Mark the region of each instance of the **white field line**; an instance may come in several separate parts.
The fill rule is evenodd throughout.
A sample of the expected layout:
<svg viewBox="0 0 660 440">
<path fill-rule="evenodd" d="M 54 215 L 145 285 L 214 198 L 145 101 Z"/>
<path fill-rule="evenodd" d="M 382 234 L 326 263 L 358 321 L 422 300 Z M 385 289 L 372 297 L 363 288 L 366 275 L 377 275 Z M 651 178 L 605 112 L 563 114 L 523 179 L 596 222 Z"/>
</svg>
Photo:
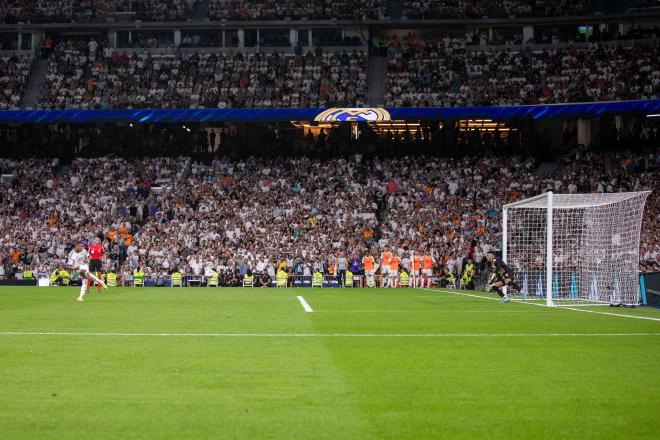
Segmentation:
<svg viewBox="0 0 660 440">
<path fill-rule="evenodd" d="M 660 333 L 501 333 L 497 334 L 479 333 L 434 333 L 392 334 L 364 333 L 237 333 L 128 333 L 76 332 L 30 332 L 7 331 L 0 332 L 0 336 L 58 336 L 81 337 L 89 336 L 96 337 L 204 337 L 227 338 L 246 338 L 250 337 L 259 338 L 319 338 L 323 337 L 340 338 L 480 338 L 507 338 L 530 337 L 629 337 L 660 336 Z"/>
<path fill-rule="evenodd" d="M 557 308 L 563 309 L 570 310 L 578 312 L 591 313 L 605 315 L 622 317 L 629 318 L 648 320 L 660 322 L 660 318 L 657 318 L 642 316 L 629 315 L 616 313 L 606 312 L 595 311 L 569 307 L 562 306 Z"/>
<path fill-rule="evenodd" d="M 312 313 L 313 311 L 313 309 L 311 307 L 302 296 L 297 296 L 298 301 L 300 302 L 304 310 L 308 313 Z"/>
<path fill-rule="evenodd" d="M 562 306 L 560 307 L 550 307 L 548 308 L 556 309 L 569 310 L 579 312 L 598 314 L 602 315 L 622 317 L 626 318 L 647 320 L 660 322 L 660 318 L 656 318 L 643 316 L 639 316 L 615 313 L 588 310 L 572 307 Z M 434 291 L 456 295 L 465 296 L 483 299 L 499 301 L 499 298 L 494 298 L 490 297 L 451 291 L 447 290 L 430 289 Z M 545 304 L 531 302 L 527 301 L 521 300 L 517 302 L 524 304 L 545 307 L 549 307 Z"/>
<path fill-rule="evenodd" d="M 429 290 L 444 293 L 451 293 L 449 294 L 464 296 L 496 301 L 500 301 L 500 297 L 494 298 L 496 297 L 487 296 L 457 292 L 448 290 L 430 289 L 426 289 Z M 510 301 L 513 302 L 519 302 L 532 305 L 536 305 L 546 307 L 546 305 L 541 303 L 537 303 L 531 302 L 533 300 L 526 300 L 515 298 L 511 298 Z"/>
<path fill-rule="evenodd" d="M 376 314 L 419 314 L 423 310 L 315 310 L 314 313 L 335 314 L 351 314 L 355 313 Z M 488 313 L 529 313 L 529 310 L 509 309 L 507 310 L 489 310 Z M 484 310 L 452 310 L 451 313 L 484 313 Z M 437 294 L 434 298 L 438 298 Z"/>
</svg>

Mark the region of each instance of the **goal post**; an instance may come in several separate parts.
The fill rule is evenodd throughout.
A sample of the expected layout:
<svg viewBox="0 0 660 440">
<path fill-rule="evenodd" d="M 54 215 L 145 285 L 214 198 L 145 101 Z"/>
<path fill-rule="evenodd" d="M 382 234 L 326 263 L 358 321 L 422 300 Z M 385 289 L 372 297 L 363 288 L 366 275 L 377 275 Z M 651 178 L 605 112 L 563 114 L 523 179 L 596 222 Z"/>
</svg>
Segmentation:
<svg viewBox="0 0 660 440">
<path fill-rule="evenodd" d="M 510 267 L 521 288 L 520 294 L 523 298 L 541 301 L 550 306 L 606 304 L 623 304 L 630 305 L 639 303 L 639 289 L 638 272 L 640 235 L 644 207 L 650 191 L 641 192 L 593 194 L 556 194 L 549 192 L 503 206 L 502 258 Z"/>
</svg>

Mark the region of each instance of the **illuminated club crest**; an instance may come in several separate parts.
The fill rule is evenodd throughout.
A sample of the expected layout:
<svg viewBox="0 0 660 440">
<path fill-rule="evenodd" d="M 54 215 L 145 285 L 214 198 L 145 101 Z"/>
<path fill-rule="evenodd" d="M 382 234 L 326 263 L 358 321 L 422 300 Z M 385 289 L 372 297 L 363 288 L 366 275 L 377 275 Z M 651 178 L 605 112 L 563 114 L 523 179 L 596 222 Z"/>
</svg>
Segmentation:
<svg viewBox="0 0 660 440">
<path fill-rule="evenodd" d="M 391 119 L 389 112 L 382 108 L 330 108 L 317 115 L 314 120 L 320 122 L 346 122 L 350 121 L 363 122 L 386 121 L 392 120 Z"/>
</svg>

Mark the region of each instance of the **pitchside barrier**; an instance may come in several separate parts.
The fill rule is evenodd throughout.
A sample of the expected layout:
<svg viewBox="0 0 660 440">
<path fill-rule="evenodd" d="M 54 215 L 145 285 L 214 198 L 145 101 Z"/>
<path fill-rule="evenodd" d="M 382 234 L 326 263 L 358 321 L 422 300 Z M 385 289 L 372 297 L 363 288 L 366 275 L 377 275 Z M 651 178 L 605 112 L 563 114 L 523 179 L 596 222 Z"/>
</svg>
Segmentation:
<svg viewBox="0 0 660 440">
<path fill-rule="evenodd" d="M 533 271 L 519 271 L 517 274 L 521 288 L 520 294 L 522 299 L 537 300 L 544 300 L 546 296 L 543 287 L 545 272 L 538 270 Z M 637 290 L 639 304 L 660 307 L 660 273 L 638 274 Z M 366 275 L 354 275 L 353 286 L 346 286 L 339 276 L 333 276 L 323 275 L 321 283 L 321 288 L 360 288 L 367 287 Z M 42 277 L 37 280 L 26 280 L 8 279 L 0 280 L 0 286 L 34 286 L 47 287 L 52 285 L 48 278 Z M 172 280 L 170 275 L 144 275 L 143 284 L 137 287 L 172 287 Z M 181 287 L 222 287 L 209 283 L 210 277 L 191 275 L 184 275 L 181 279 Z M 575 271 L 555 271 L 553 278 L 557 280 L 563 280 L 570 286 L 569 290 L 573 295 L 577 295 L 576 276 Z M 295 275 L 287 279 L 287 288 L 311 288 L 313 283 L 313 276 Z M 473 279 L 475 290 L 481 291 L 486 290 L 485 286 L 488 276 L 488 272 L 479 272 Z M 125 274 L 118 277 L 117 285 L 124 287 L 134 287 L 133 275 Z M 277 287 L 277 280 L 271 280 L 270 285 L 262 286 L 259 275 L 255 275 L 252 287 Z M 374 287 L 381 287 L 383 281 L 381 275 L 374 275 Z M 438 276 L 431 276 L 432 284 L 438 286 Z M 597 295 L 598 283 L 594 282 L 591 286 L 594 290 L 593 294 Z M 462 290 L 459 282 L 455 285 L 447 288 Z M 70 285 L 79 285 L 79 280 L 71 280 Z M 555 284 L 553 290 L 558 289 Z M 557 294 L 553 291 L 553 297 Z"/>
<path fill-rule="evenodd" d="M 172 277 L 169 275 L 143 275 L 143 284 L 135 286 L 134 276 L 130 274 L 124 274 L 118 277 L 118 285 L 125 287 L 172 287 Z M 321 288 L 354 288 L 367 287 L 367 277 L 363 275 L 353 275 L 353 286 L 347 286 L 340 276 L 336 276 L 324 275 L 321 280 Z M 181 283 L 180 287 L 222 287 L 213 284 L 211 277 L 200 275 L 183 275 L 181 278 Z M 290 288 L 306 288 L 319 287 L 313 285 L 313 276 L 294 275 L 287 278 L 287 282 L 286 286 Z M 277 280 L 272 278 L 269 285 L 263 286 L 260 280 L 260 275 L 254 274 L 253 287 L 277 287 Z M 383 280 L 380 275 L 373 276 L 374 282 L 374 287 L 383 287 Z M 435 285 L 438 278 L 434 276 L 430 278 Z M 242 285 L 243 280 L 242 276 L 239 280 Z M 412 276 L 410 280 L 412 285 Z M 36 284 L 32 281 L 32 285 Z"/>
</svg>

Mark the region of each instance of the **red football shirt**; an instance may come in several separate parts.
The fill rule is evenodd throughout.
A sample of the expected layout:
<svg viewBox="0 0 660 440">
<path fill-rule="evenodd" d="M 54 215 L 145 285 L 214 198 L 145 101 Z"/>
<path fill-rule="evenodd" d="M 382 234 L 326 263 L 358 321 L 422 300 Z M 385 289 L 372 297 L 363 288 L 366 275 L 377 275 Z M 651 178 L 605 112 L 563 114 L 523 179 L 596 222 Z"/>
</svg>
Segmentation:
<svg viewBox="0 0 660 440">
<path fill-rule="evenodd" d="M 89 252 L 91 260 L 100 260 L 103 255 L 106 252 L 101 244 L 91 244 L 89 248 Z"/>
</svg>

